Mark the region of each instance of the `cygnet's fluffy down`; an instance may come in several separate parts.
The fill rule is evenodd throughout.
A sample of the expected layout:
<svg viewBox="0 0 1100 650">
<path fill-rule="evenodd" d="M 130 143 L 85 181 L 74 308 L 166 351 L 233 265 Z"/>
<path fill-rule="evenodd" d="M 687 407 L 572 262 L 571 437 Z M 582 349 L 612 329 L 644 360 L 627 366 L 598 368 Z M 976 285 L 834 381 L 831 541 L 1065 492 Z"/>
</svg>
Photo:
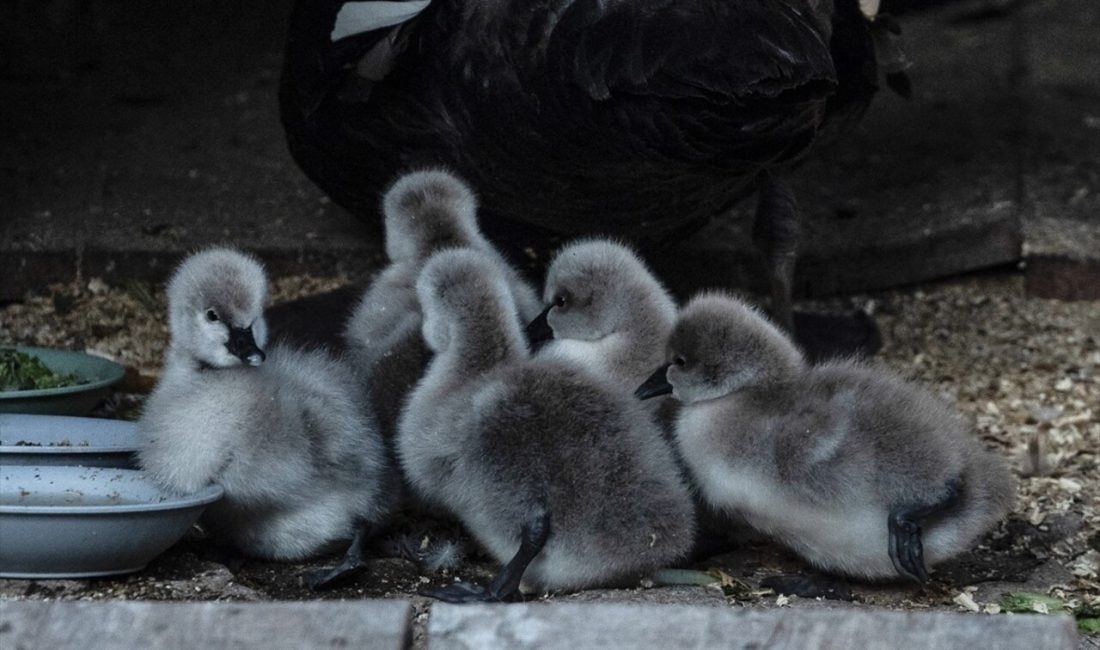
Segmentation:
<svg viewBox="0 0 1100 650">
<path fill-rule="evenodd" d="M 406 398 L 422 375 L 431 356 L 420 334 L 421 310 L 416 297 L 415 282 L 424 262 L 437 250 L 458 247 L 477 249 L 491 258 L 505 276 L 520 311 L 516 317 L 526 322 L 538 312 L 538 301 L 534 291 L 479 232 L 476 219 L 477 200 L 470 188 L 450 173 L 440 170 L 426 170 L 403 175 L 384 195 L 385 247 L 390 262 L 364 293 L 345 330 L 350 359 L 357 367 L 385 438 L 390 442 L 395 434 L 397 420 Z"/>
<path fill-rule="evenodd" d="M 521 578 L 537 590 L 571 590 L 629 580 L 683 558 L 691 547 L 694 525 L 692 502 L 667 445 L 643 409 L 609 383 L 565 361 L 530 359 L 507 282 L 492 259 L 474 251 L 446 251 L 431 258 L 416 285 L 424 310 L 423 335 L 435 355 L 424 378 L 410 397 L 399 426 L 398 454 L 407 478 L 421 497 L 452 512 L 496 559 L 508 564 L 488 589 L 458 582 L 431 595 L 450 601 L 507 599 L 516 593 Z"/>
<path fill-rule="evenodd" d="M 176 271 L 168 286 L 170 340 L 161 380 L 146 403 L 139 427 L 141 435 L 140 464 L 155 482 L 176 493 L 190 493 L 212 482 L 223 486 L 226 496 L 207 510 L 202 520 L 214 535 L 250 556 L 295 561 L 327 550 L 383 523 L 391 507 L 394 477 L 371 413 L 363 408 L 353 371 L 324 353 L 274 346 L 262 352 L 266 336 L 263 314 L 267 283 L 262 266 L 251 257 L 231 249 L 213 249 L 190 256 Z"/>
<path fill-rule="evenodd" d="M 526 329 L 532 344 L 546 341 L 538 355 L 574 360 L 632 391 L 663 358 L 663 346 L 676 318 L 676 305 L 667 291 L 632 250 L 615 241 L 594 239 L 572 243 L 559 251 L 548 269 L 544 289 L 544 310 Z"/>
<path fill-rule="evenodd" d="M 680 315 L 667 345 L 668 366 L 658 370 L 639 390 L 640 397 L 667 391 L 684 404 L 674 432 L 683 457 L 709 503 L 739 513 L 754 527 L 769 534 L 824 571 L 862 579 L 907 578 L 924 582 L 927 568 L 968 549 L 1006 513 L 1014 498 L 1014 481 L 1004 461 L 982 446 L 947 405 L 883 367 L 841 360 L 810 368 L 790 340 L 754 309 L 731 297 L 707 293 L 689 302 Z"/>
<path fill-rule="evenodd" d="M 677 307 L 673 298 L 636 253 L 621 243 L 606 239 L 587 239 L 571 243 L 557 253 L 547 271 L 543 294 L 545 307 L 541 314 L 527 326 L 526 333 L 538 357 L 570 360 L 604 377 L 629 394 L 664 360 L 664 347 L 677 317 Z M 693 488 L 697 506 L 699 540 L 695 551 L 720 552 L 729 547 L 730 517 L 708 507 Z M 672 444 L 671 431 L 680 405 L 673 399 L 652 399 L 645 403 Z M 676 458 L 685 476 L 690 477 L 680 458 Z"/>
</svg>

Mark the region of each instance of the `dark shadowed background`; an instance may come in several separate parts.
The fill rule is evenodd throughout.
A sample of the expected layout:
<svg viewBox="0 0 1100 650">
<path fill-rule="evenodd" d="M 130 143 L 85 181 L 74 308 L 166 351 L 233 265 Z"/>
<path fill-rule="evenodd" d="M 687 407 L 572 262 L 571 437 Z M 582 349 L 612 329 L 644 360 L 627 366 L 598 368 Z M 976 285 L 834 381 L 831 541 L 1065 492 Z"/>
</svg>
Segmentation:
<svg viewBox="0 0 1100 650">
<path fill-rule="evenodd" d="M 82 277 L 162 279 L 184 251 L 221 241 L 259 252 L 274 272 L 358 273 L 375 268 L 380 255 L 380 233 L 329 202 L 297 169 L 285 150 L 275 97 L 289 0 L 208 0 L 129 2 L 106 0 L 10 0 L 0 5 L 0 297 L 9 301 L 50 282 Z M 960 0 L 923 3 L 907 0 L 883 4 L 900 14 L 916 97 L 909 101 L 882 91 L 862 125 L 845 140 L 817 151 L 794 179 L 811 224 L 796 285 L 803 295 L 821 295 L 894 285 L 1027 260 L 1029 287 L 1037 296 L 1096 297 L 1100 288 L 1100 4 L 1093 0 Z M 700 283 L 750 285 L 758 281 L 742 219 L 717 223 L 656 263 L 670 284 L 681 291 Z"/>
</svg>

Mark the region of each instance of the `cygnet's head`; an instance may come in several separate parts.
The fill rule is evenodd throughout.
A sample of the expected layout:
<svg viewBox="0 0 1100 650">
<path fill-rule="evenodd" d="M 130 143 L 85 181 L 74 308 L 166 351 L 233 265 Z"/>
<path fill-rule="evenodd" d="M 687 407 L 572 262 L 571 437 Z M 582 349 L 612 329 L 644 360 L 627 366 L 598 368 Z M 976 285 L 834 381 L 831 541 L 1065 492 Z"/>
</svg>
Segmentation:
<svg viewBox="0 0 1100 650">
<path fill-rule="evenodd" d="M 652 318 L 656 309 L 661 318 L 670 318 L 675 312 L 675 305 L 667 292 L 633 251 L 620 243 L 607 240 L 585 240 L 567 246 L 558 252 L 548 270 L 544 290 L 544 311 L 528 326 L 527 334 L 532 345 L 551 338 L 595 341 L 619 331 L 647 325 L 637 322 L 639 318 Z"/>
<path fill-rule="evenodd" d="M 805 366 L 802 354 L 786 335 L 756 309 L 733 297 L 716 293 L 709 293 L 695 297 L 682 310 L 670 335 L 667 347 L 668 365 L 660 367 L 635 394 L 642 399 L 671 392 L 677 400 L 686 403 L 715 399 L 749 387 L 784 381 L 797 375 Z"/>
<path fill-rule="evenodd" d="M 470 245 L 481 237 L 476 223 L 477 201 L 471 189 L 454 175 L 443 170 L 424 170 L 403 175 L 393 184 L 383 197 L 383 211 L 385 223 L 385 250 L 391 261 L 424 260 L 434 252 L 448 248 Z"/>
<path fill-rule="evenodd" d="M 495 340 L 494 333 L 503 333 L 508 343 L 521 349 L 524 344 L 516 320 L 516 307 L 507 281 L 499 267 L 483 253 L 470 249 L 452 249 L 437 253 L 430 257 L 418 278 L 416 287 L 418 298 L 423 310 L 422 332 L 428 346 L 435 353 L 442 353 L 460 336 L 475 338 L 484 333 L 486 340 Z"/>
<path fill-rule="evenodd" d="M 190 354 L 195 360 L 210 367 L 223 368 L 245 364 L 256 366 L 264 361 L 265 355 L 261 348 L 266 342 L 266 326 L 263 316 L 268 281 L 260 263 L 252 257 L 232 249 L 214 248 L 192 255 L 179 266 L 168 284 L 169 323 L 173 346 Z"/>
</svg>

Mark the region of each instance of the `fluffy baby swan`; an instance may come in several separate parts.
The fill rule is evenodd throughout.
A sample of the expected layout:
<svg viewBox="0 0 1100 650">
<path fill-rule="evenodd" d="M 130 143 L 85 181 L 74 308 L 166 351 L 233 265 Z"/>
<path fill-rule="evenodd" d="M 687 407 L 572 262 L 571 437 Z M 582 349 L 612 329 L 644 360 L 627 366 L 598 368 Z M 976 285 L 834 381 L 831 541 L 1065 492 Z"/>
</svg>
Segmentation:
<svg viewBox="0 0 1100 650">
<path fill-rule="evenodd" d="M 462 247 L 474 248 L 491 257 L 505 276 L 525 322 L 538 312 L 537 294 L 488 242 L 478 229 L 476 218 L 477 199 L 468 186 L 450 173 L 438 169 L 409 173 L 398 179 L 382 198 L 385 223 L 385 247 L 390 263 L 377 277 L 363 295 L 344 332 L 350 356 L 359 370 L 383 434 L 387 440 L 392 440 L 402 405 L 426 368 L 430 355 L 420 335 L 421 313 L 414 285 L 423 264 L 432 253 L 443 248 Z"/>
<path fill-rule="evenodd" d="M 168 285 L 170 339 L 161 380 L 147 402 L 138 428 L 143 438 L 139 455 L 141 467 L 159 484 L 177 493 L 190 493 L 213 481 L 225 489 L 225 498 L 205 511 L 204 522 L 214 535 L 248 555 L 279 560 L 296 560 L 328 550 L 335 544 L 355 538 L 342 565 L 315 578 L 320 586 L 358 567 L 363 540 L 389 513 L 393 476 L 372 416 L 359 405 L 357 382 L 351 371 L 322 352 L 308 352 L 275 346 L 264 354 L 265 332 L 263 313 L 267 284 L 264 270 L 255 259 L 231 249 L 212 249 L 191 256 L 182 263 Z"/>
<path fill-rule="evenodd" d="M 821 570 L 856 578 L 881 579 L 900 576 L 922 582 L 927 579 L 926 568 L 965 550 L 1006 513 L 1014 497 L 1014 482 L 1004 461 L 983 448 L 945 404 L 886 369 L 842 360 L 810 368 L 790 340 L 754 309 L 730 297 L 712 294 L 694 298 L 680 314 L 666 348 L 670 365 L 659 369 L 638 391 L 639 398 L 670 391 L 684 405 L 674 431 L 682 454 L 705 498 L 715 506 L 738 512 L 754 527 L 773 536 Z"/>
<path fill-rule="evenodd" d="M 517 594 L 521 578 L 538 590 L 573 590 L 630 579 L 684 557 L 693 542 L 693 505 L 667 445 L 641 406 L 607 382 L 570 363 L 551 359 L 530 359 L 506 279 L 492 260 L 472 250 L 440 252 L 428 262 L 416 286 L 424 312 L 423 335 L 435 355 L 425 376 L 408 401 L 399 425 L 398 454 L 410 484 L 422 498 L 453 513 L 494 557 L 507 564 L 488 588 L 460 582 L 428 594 L 450 602 L 505 600 Z"/>
<path fill-rule="evenodd" d="M 676 319 L 677 307 L 672 297 L 635 252 L 623 244 L 608 239 L 589 239 L 571 243 L 558 251 L 548 269 L 544 289 L 544 310 L 528 326 L 526 332 L 531 345 L 538 348 L 537 357 L 570 360 L 608 379 L 625 392 L 632 392 L 664 358 L 664 345 Z M 698 546 L 695 552 L 719 552 L 728 546 L 729 518 L 705 507 L 698 495 L 698 490 L 692 489 L 696 501 Z M 674 399 L 654 400 L 645 402 L 671 444 L 671 431 L 679 405 Z M 681 471 L 689 478 L 682 462 L 678 459 Z"/>
<path fill-rule="evenodd" d="M 528 325 L 527 334 L 533 345 L 546 341 L 538 354 L 574 360 L 633 390 L 663 358 L 662 347 L 676 319 L 676 305 L 669 294 L 636 254 L 624 245 L 608 240 L 585 240 L 568 245 L 556 255 L 547 272 L 544 291 L 545 308 L 538 317 Z"/>
</svg>

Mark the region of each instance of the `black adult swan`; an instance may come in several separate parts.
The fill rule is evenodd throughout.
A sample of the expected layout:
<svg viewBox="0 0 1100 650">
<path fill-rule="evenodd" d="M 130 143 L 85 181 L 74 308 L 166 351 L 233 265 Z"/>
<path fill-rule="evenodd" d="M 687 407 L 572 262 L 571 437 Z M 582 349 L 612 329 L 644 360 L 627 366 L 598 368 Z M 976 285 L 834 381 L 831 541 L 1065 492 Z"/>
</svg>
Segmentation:
<svg viewBox="0 0 1100 650">
<path fill-rule="evenodd" d="M 644 247 L 674 241 L 694 231 L 755 188 L 760 192 L 754 234 L 771 279 L 774 315 L 791 326 L 790 290 L 799 230 L 799 210 L 782 177 L 822 132 L 859 117 L 875 92 L 877 71 L 872 26 L 855 0 L 779 0 L 430 0 L 367 3 L 338 0 L 299 0 L 292 14 L 280 92 L 282 115 L 291 154 L 308 176 L 338 203 L 364 220 L 379 223 L 380 192 L 400 173 L 428 165 L 452 168 L 480 193 L 485 233 L 514 253 L 527 247 L 542 250 L 568 236 L 597 233 L 627 238 Z M 388 11 L 394 8 L 416 16 L 392 26 L 356 27 L 357 11 Z"/>
</svg>

